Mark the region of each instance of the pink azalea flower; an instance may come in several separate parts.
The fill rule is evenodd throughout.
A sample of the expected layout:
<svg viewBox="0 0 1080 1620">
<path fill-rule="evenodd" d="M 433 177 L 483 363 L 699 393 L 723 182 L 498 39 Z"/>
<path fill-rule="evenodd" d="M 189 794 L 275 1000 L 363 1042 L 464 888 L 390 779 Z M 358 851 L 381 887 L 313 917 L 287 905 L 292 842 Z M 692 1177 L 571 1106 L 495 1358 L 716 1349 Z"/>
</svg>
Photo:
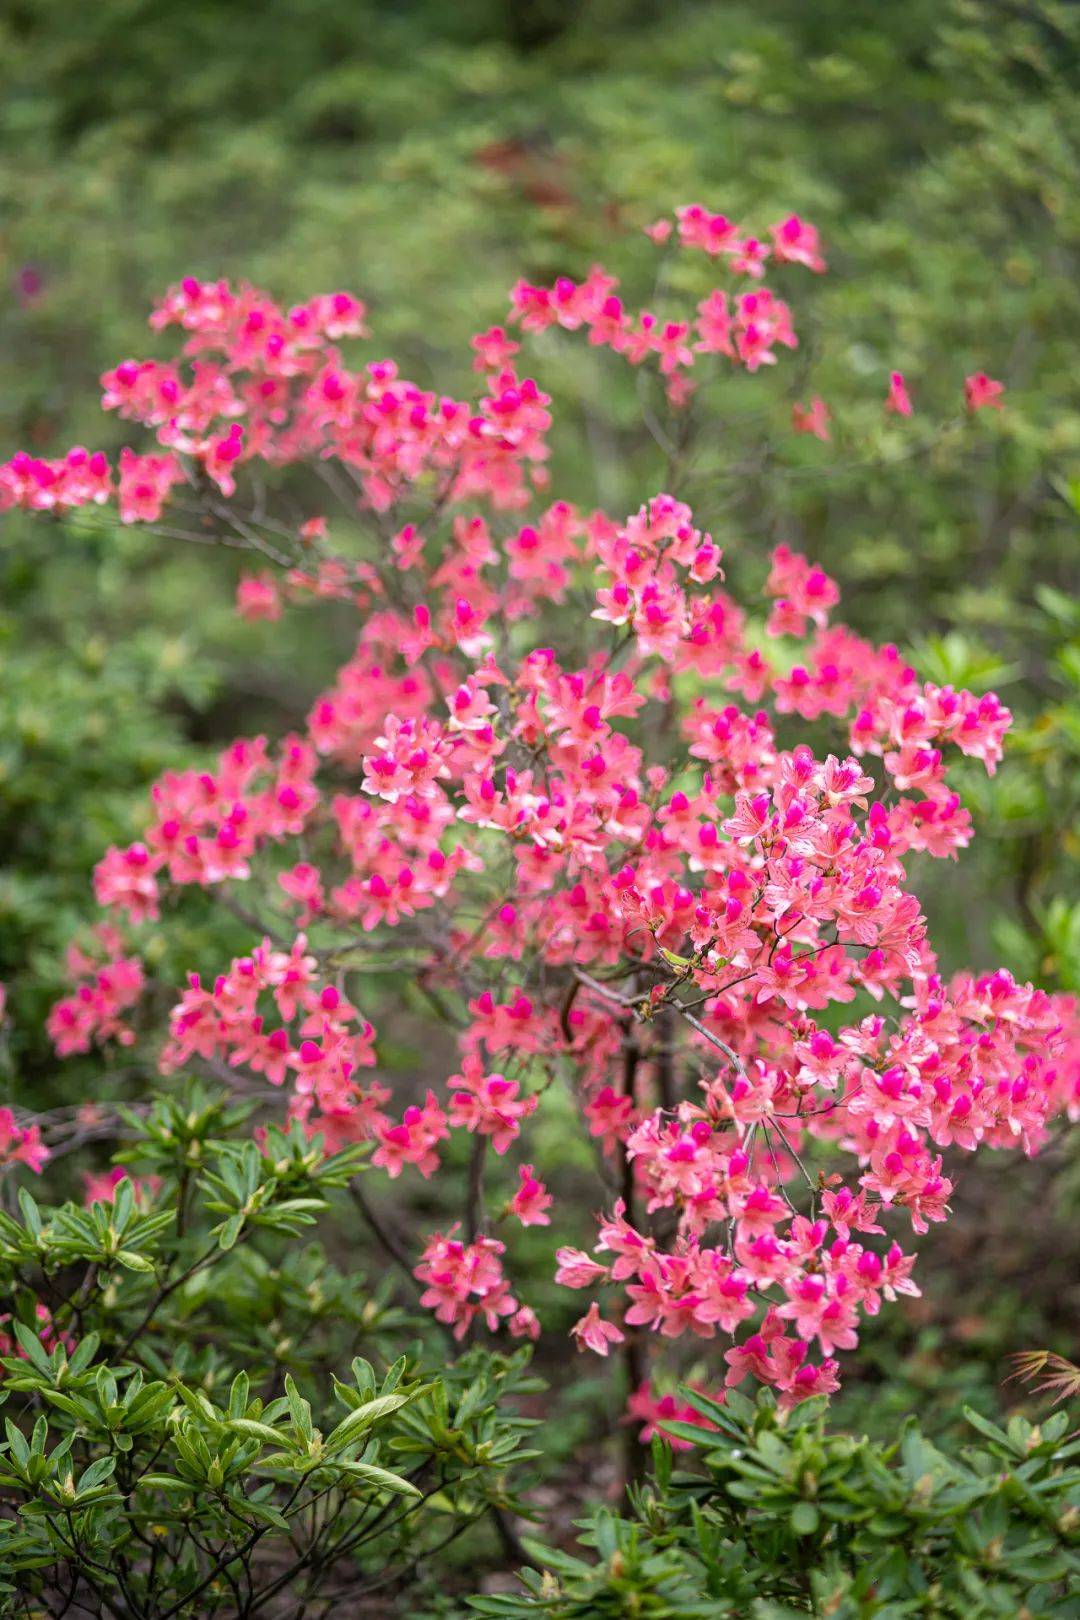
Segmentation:
<svg viewBox="0 0 1080 1620">
<path fill-rule="evenodd" d="M 965 405 L 971 414 L 982 408 L 1003 409 L 1002 396 L 1005 390 L 1003 384 L 990 378 L 986 373 L 979 372 L 965 378 L 964 389 Z"/>
<path fill-rule="evenodd" d="M 611 1346 L 624 1342 L 625 1336 L 617 1326 L 601 1318 L 597 1304 L 593 1302 L 586 1313 L 574 1326 L 571 1331 L 578 1344 L 579 1349 L 590 1349 L 600 1356 L 607 1357 Z"/>
<path fill-rule="evenodd" d="M 885 405 L 885 410 L 906 417 L 912 415 L 912 405 L 903 374 L 897 371 L 890 373 L 889 387 Z"/>
</svg>

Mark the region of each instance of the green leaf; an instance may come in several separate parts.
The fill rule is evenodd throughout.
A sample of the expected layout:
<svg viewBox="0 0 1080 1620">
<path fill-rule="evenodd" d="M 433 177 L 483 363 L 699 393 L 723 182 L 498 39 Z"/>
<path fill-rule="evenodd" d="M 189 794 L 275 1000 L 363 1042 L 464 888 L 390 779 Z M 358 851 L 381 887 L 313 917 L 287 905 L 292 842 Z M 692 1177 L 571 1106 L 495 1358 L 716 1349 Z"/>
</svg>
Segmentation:
<svg viewBox="0 0 1080 1620">
<path fill-rule="evenodd" d="M 420 1498 L 422 1494 L 413 1484 L 388 1470 L 369 1464 L 344 1460 L 339 1460 L 335 1466 L 370 1483 L 395 1493 L 411 1497 Z"/>
<path fill-rule="evenodd" d="M 95 1488 L 111 1477 L 115 1471 L 116 1463 L 115 1457 L 107 1456 L 96 1460 L 85 1471 L 80 1478 L 78 1488 L 80 1493 L 86 1490 Z"/>
<path fill-rule="evenodd" d="M 142 1475 L 138 1481 L 139 1485 L 167 1491 L 173 1493 L 190 1492 L 192 1488 L 190 1483 L 171 1475 L 153 1472 Z"/>
<path fill-rule="evenodd" d="M 818 1509 L 811 1502 L 801 1501 L 794 1505 L 791 1511 L 790 1518 L 792 1529 L 796 1535 L 802 1536 L 811 1535 L 817 1530 L 820 1520 Z"/>
<path fill-rule="evenodd" d="M 398 1410 L 409 1402 L 411 1396 L 403 1394 L 389 1394 L 377 1398 L 350 1412 L 327 1437 L 325 1449 L 330 1453 L 348 1444 L 367 1428 L 383 1417 Z"/>
<path fill-rule="evenodd" d="M 243 1227 L 245 1218 L 243 1214 L 236 1214 L 227 1219 L 217 1230 L 219 1248 L 224 1251 L 230 1250 L 238 1240 Z"/>
<path fill-rule="evenodd" d="M 261 1440 L 265 1443 L 280 1447 L 289 1445 L 289 1437 L 263 1423 L 248 1418 L 231 1418 L 227 1420 L 226 1426 L 229 1430 Z"/>
<path fill-rule="evenodd" d="M 129 1249 L 122 1249 L 116 1252 L 115 1259 L 120 1265 L 129 1270 L 140 1273 L 153 1274 L 155 1270 L 153 1263 L 145 1257 Z"/>
<path fill-rule="evenodd" d="M 18 1204 L 27 1228 L 35 1239 L 39 1238 L 42 1232 L 42 1222 L 38 1205 L 29 1192 L 24 1187 L 20 1187 L 17 1194 Z"/>
<path fill-rule="evenodd" d="M 677 1420 L 658 1421 L 657 1426 L 663 1434 L 669 1434 L 686 1441 L 699 1448 L 715 1447 L 718 1438 L 715 1432 Z"/>
<path fill-rule="evenodd" d="M 963 1414 L 968 1423 L 985 1436 L 1012 1452 L 1014 1447 L 1007 1434 L 997 1426 L 985 1418 L 974 1409 L 969 1406 L 964 1406 Z"/>
<path fill-rule="evenodd" d="M 21 1322 L 15 1322 L 14 1331 L 19 1344 L 32 1364 L 52 1381 L 53 1371 L 52 1359 L 36 1335 Z"/>
</svg>

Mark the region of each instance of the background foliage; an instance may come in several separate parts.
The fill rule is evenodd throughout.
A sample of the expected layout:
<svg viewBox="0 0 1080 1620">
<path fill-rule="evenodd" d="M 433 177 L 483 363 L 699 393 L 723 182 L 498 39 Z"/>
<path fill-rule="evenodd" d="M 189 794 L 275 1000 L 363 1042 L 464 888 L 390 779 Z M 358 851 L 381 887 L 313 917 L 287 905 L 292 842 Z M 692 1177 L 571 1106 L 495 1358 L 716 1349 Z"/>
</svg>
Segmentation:
<svg viewBox="0 0 1080 1620">
<path fill-rule="evenodd" d="M 797 208 L 823 229 L 831 264 L 802 319 L 804 392 L 845 399 L 830 448 L 788 434 L 767 384 L 720 416 L 710 451 L 685 472 L 678 490 L 722 543 L 732 569 L 783 539 L 816 557 L 845 584 L 845 617 L 918 650 L 928 677 L 999 690 L 1018 716 L 1010 760 L 992 782 L 967 782 L 979 834 L 969 860 L 925 895 L 937 932 L 977 967 L 1000 960 L 1052 987 L 1080 985 L 1076 812 L 1080 795 L 1080 617 L 1075 592 L 1080 493 L 1080 400 L 1074 363 L 1080 330 L 1080 18 L 1075 7 L 1041 0 L 759 1 L 493 0 L 329 7 L 312 0 L 101 1 L 13 0 L 0 20 L 0 437 L 45 452 L 75 440 L 114 449 L 120 427 L 97 412 L 92 379 L 122 355 L 152 351 L 143 321 L 152 296 L 181 273 L 245 276 L 287 299 L 342 284 L 368 299 L 377 344 L 418 378 L 467 370 L 467 334 L 503 316 L 510 282 L 584 271 L 615 228 L 633 233 L 668 204 L 690 199 L 759 219 Z M 88 525 L 79 535 L 6 519 L 0 535 L 0 978 L 12 985 L 6 1083 L 21 1104 L 44 1108 L 87 1094 L 133 1094 L 140 1077 L 75 1061 L 58 1070 L 39 1027 L 62 976 L 61 947 L 91 908 L 88 871 L 104 844 L 136 832 L 145 784 L 165 767 L 244 730 L 294 721 L 347 650 L 347 627 L 330 616 L 291 616 L 269 636 L 230 612 L 231 561 Z M 927 1298 L 867 1343 L 846 1416 L 887 1431 L 914 1400 L 951 1423 L 964 1396 L 990 1407 L 1006 1350 L 1035 1342 L 1075 1348 L 1080 1300 L 1065 1235 L 1080 1203 L 1080 1175 L 1062 1148 L 1021 1174 L 968 1172 L 962 1194 L 974 1217 L 927 1251 L 938 1273 Z M 633 384 L 550 341 L 543 373 L 573 405 L 557 436 L 561 490 L 626 511 L 656 486 L 662 457 L 638 429 Z M 978 368 L 1006 381 L 1007 411 L 974 431 L 961 415 L 955 379 Z M 895 365 L 907 373 L 918 412 L 903 433 L 882 420 L 883 375 Z M 168 946 L 181 968 L 205 961 L 209 934 L 196 922 Z M 406 1079 L 425 1077 L 405 1024 L 394 1058 Z M 569 1433 L 592 1431 L 584 1388 Z"/>
</svg>

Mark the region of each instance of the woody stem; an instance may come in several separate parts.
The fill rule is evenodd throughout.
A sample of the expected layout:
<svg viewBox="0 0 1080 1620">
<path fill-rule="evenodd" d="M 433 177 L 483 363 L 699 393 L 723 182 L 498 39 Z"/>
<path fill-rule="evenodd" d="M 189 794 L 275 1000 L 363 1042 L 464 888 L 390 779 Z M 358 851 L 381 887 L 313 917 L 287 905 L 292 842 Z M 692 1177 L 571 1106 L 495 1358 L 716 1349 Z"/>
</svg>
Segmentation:
<svg viewBox="0 0 1080 1620">
<path fill-rule="evenodd" d="M 647 1378 L 647 1359 L 645 1347 L 639 1330 L 627 1331 L 622 1353 L 626 1373 L 627 1395 L 633 1394 Z M 624 1436 L 623 1480 L 624 1490 L 644 1477 L 646 1455 L 633 1426 L 627 1426 Z M 622 1090 L 633 1106 L 636 1101 L 636 1083 L 640 1052 L 633 1024 L 629 1020 L 625 1026 Z M 621 1150 L 621 1182 L 626 1221 L 632 1226 L 636 1226 L 634 1165 L 623 1143 Z"/>
</svg>

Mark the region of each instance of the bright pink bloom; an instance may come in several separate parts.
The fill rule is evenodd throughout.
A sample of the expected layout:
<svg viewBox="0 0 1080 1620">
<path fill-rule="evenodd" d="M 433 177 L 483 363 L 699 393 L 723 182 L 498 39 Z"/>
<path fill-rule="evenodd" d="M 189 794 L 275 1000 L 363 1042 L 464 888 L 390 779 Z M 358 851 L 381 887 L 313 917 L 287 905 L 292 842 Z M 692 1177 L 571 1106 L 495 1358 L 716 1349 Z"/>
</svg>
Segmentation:
<svg viewBox="0 0 1080 1620">
<path fill-rule="evenodd" d="M 508 1208 L 524 1226 L 550 1224 L 550 1218 L 545 1211 L 551 1207 L 553 1200 L 542 1182 L 536 1178 L 532 1165 L 521 1165 L 519 1169 L 519 1187 L 510 1202 Z"/>
<path fill-rule="evenodd" d="M 1003 383 L 990 378 L 986 373 L 979 372 L 965 378 L 964 389 L 965 405 L 971 414 L 982 408 L 1003 409 L 1002 396 L 1005 392 Z"/>
<path fill-rule="evenodd" d="M 0 1167 L 16 1163 L 24 1165 L 39 1174 L 50 1156 L 50 1152 L 42 1140 L 40 1127 L 36 1124 L 21 1126 L 17 1123 L 13 1112 L 10 1108 L 0 1107 Z"/>
<path fill-rule="evenodd" d="M 827 267 L 820 251 L 819 233 L 815 227 L 797 215 L 792 215 L 769 229 L 776 260 L 798 263 L 817 273 L 823 273 Z"/>
<path fill-rule="evenodd" d="M 477 1060 L 467 1059 L 460 1074 L 452 1076 L 448 1084 L 458 1089 L 452 1091 L 449 1116 L 451 1125 L 490 1137 L 496 1154 L 504 1154 L 520 1132 L 521 1122 L 535 1111 L 538 1101 L 537 1096 L 519 1097 L 519 1083 L 498 1073 L 484 1075 Z"/>
<path fill-rule="evenodd" d="M 249 620 L 265 620 L 273 622 L 281 617 L 282 607 L 277 585 L 271 576 L 261 573 L 242 576 L 237 587 L 236 603 L 238 615 Z"/>
<path fill-rule="evenodd" d="M 829 413 L 825 402 L 818 396 L 814 396 L 807 408 L 795 403 L 792 408 L 792 423 L 796 432 L 810 434 L 825 442 L 830 441 L 829 420 Z"/>
<path fill-rule="evenodd" d="M 906 417 L 912 415 L 912 406 L 905 380 L 902 373 L 895 371 L 890 374 L 889 387 L 885 407 L 886 411 L 895 413 Z"/>
<path fill-rule="evenodd" d="M 132 921 L 157 920 L 159 913 L 159 892 L 155 874 L 162 864 L 161 858 L 150 853 L 145 844 L 136 843 L 123 850 L 110 848 L 94 870 L 94 892 L 99 905 L 126 910 Z"/>
<path fill-rule="evenodd" d="M 611 1347 L 624 1341 L 625 1336 L 617 1326 L 601 1317 L 597 1304 L 593 1302 L 586 1313 L 571 1329 L 571 1333 L 577 1342 L 579 1349 L 590 1349 L 600 1356 L 606 1357 Z"/>
</svg>

